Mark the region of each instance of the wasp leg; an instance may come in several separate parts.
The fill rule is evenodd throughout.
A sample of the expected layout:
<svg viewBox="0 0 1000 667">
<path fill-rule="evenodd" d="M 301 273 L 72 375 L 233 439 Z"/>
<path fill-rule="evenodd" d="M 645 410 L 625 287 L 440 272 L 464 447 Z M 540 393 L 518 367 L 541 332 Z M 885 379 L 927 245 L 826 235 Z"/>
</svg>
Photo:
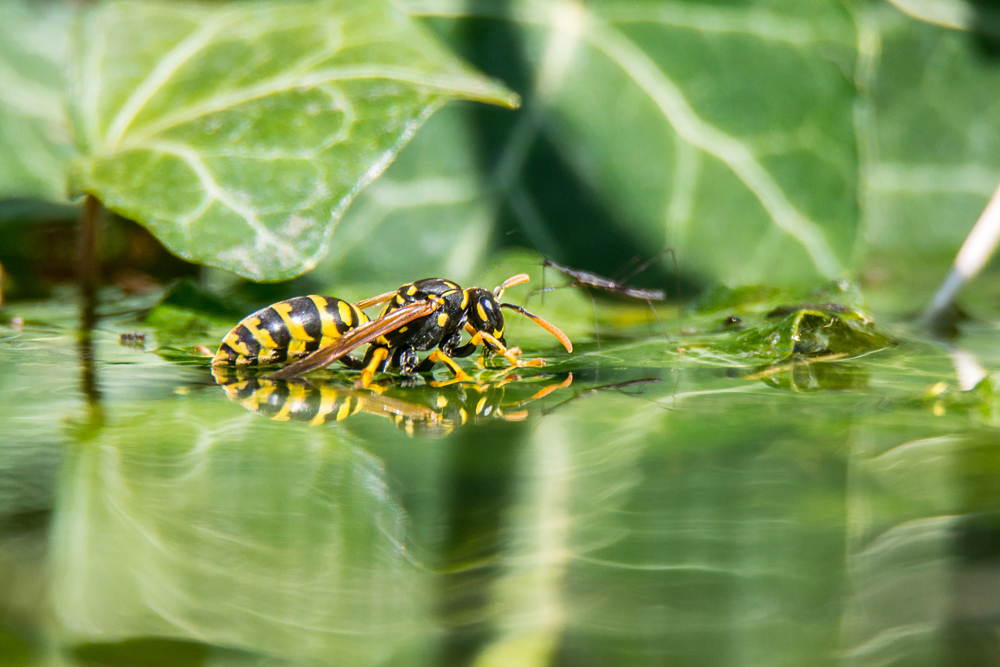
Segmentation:
<svg viewBox="0 0 1000 667">
<path fill-rule="evenodd" d="M 384 366 L 384 364 L 389 355 L 388 348 L 377 346 L 372 346 L 366 356 L 364 362 L 365 366 L 361 378 L 358 383 L 361 388 L 368 388 L 375 373 L 379 372 Z"/>
<path fill-rule="evenodd" d="M 391 366 L 399 366 L 401 375 L 410 375 L 417 371 L 421 365 L 419 358 L 416 353 L 411 347 L 402 348 L 393 354 Z M 430 365 L 432 367 L 433 361 Z"/>
<path fill-rule="evenodd" d="M 473 336 L 469 344 L 477 344 L 488 343 L 491 350 L 492 351 L 503 356 L 513 365 L 519 367 L 530 366 L 535 367 L 544 366 L 545 362 L 544 359 L 536 359 L 529 361 L 524 361 L 517 358 L 521 351 L 518 347 L 508 348 L 504 345 L 496 338 L 488 333 L 479 331 Z"/>
<path fill-rule="evenodd" d="M 360 370 L 364 368 L 364 363 L 363 361 L 349 355 L 345 355 L 338 360 L 347 367 L 354 370 Z"/>
<path fill-rule="evenodd" d="M 431 386 L 437 387 L 456 382 L 475 382 L 452 358 L 439 350 L 434 350 L 420 366 L 427 365 L 427 371 L 438 361 L 443 363 L 449 367 L 455 375 L 455 380 L 444 383 L 438 383 L 430 382 Z"/>
<path fill-rule="evenodd" d="M 472 355 L 477 349 L 477 344 L 470 343 L 463 346 L 459 345 L 461 341 L 461 334 L 458 330 L 446 341 L 439 346 L 442 351 L 451 358 L 463 358 Z"/>
<path fill-rule="evenodd" d="M 471 342 L 463 346 L 457 347 L 449 351 L 449 355 L 453 358 L 463 358 L 471 355 L 478 349 L 478 344 Z"/>
</svg>

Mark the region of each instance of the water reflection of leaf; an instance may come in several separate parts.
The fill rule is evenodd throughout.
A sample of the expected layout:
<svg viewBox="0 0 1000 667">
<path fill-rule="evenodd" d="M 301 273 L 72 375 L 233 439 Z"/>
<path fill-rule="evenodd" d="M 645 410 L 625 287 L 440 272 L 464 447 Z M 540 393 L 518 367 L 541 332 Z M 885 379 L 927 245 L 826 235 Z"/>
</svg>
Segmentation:
<svg viewBox="0 0 1000 667">
<path fill-rule="evenodd" d="M 854 665 L 911 664 L 988 664 L 999 648 L 996 640 L 1000 574 L 997 564 L 1000 553 L 1000 527 L 996 494 L 989 492 L 1000 483 L 1000 459 L 996 455 L 996 429 L 968 428 L 967 416 L 958 411 L 936 411 L 921 402 L 907 401 L 876 419 L 867 419 L 854 430 L 848 473 L 848 561 L 851 593 L 845 616 L 844 650 Z"/>
<path fill-rule="evenodd" d="M 215 407 L 181 401 L 119 422 L 105 429 L 97 440 L 74 447 L 64 464 L 54 536 L 54 595 L 57 614 L 68 635 L 77 641 L 104 642 L 144 636 L 181 638 L 282 657 L 336 657 L 349 664 L 375 664 L 419 646 L 427 635 L 426 575 L 407 555 L 408 518 L 388 488 L 381 461 L 354 445 L 343 432 L 290 432 L 280 424 L 247 416 L 227 417 Z"/>
</svg>

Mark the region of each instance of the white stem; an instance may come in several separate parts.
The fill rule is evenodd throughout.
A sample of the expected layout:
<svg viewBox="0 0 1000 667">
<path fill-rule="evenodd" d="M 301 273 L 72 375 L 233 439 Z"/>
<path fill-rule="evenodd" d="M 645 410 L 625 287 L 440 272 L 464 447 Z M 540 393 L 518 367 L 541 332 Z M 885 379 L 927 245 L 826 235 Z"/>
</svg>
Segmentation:
<svg viewBox="0 0 1000 667">
<path fill-rule="evenodd" d="M 960 288 L 983 268 L 992 255 L 1000 241 L 1000 188 L 998 188 L 964 243 L 955 260 L 951 271 L 937 291 L 924 314 L 924 322 L 931 322 L 950 306 Z"/>
</svg>

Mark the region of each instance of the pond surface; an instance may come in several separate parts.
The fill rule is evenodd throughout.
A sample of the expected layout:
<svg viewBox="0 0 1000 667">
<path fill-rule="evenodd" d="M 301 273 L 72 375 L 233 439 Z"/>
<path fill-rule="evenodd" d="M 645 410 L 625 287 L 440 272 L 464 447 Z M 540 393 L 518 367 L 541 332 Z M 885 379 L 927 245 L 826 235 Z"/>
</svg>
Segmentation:
<svg viewBox="0 0 1000 667">
<path fill-rule="evenodd" d="M 354 390 L 351 375 L 334 371 L 308 383 L 277 384 L 254 376 L 225 376 L 220 387 L 206 363 L 138 324 L 128 307 L 101 320 L 89 343 L 81 343 L 59 303 L 7 308 L 0 326 L 0 665 L 571 665 L 575 666 L 726 665 L 994 665 L 1000 654 L 1000 408 L 989 376 L 972 390 L 968 367 L 1000 368 L 995 324 L 968 326 L 960 354 L 891 329 L 901 345 L 858 358 L 750 368 L 695 353 L 703 343 L 679 334 L 580 344 L 572 356 L 545 347 L 549 366 L 512 373 L 482 371 L 482 386 L 409 387 L 388 381 L 374 391 Z M 119 340 L 135 328 L 148 332 L 144 344 Z"/>
</svg>

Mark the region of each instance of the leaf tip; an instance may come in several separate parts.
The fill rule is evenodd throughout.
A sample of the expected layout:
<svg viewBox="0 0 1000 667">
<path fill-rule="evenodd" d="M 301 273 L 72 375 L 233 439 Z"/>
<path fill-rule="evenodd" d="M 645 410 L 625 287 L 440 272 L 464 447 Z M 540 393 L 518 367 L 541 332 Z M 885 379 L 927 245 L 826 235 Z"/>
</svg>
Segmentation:
<svg viewBox="0 0 1000 667">
<path fill-rule="evenodd" d="M 517 93 L 508 89 L 504 89 L 504 95 L 498 98 L 498 102 L 503 106 L 510 109 L 516 109 L 520 108 L 522 104 L 522 97 Z"/>
</svg>

